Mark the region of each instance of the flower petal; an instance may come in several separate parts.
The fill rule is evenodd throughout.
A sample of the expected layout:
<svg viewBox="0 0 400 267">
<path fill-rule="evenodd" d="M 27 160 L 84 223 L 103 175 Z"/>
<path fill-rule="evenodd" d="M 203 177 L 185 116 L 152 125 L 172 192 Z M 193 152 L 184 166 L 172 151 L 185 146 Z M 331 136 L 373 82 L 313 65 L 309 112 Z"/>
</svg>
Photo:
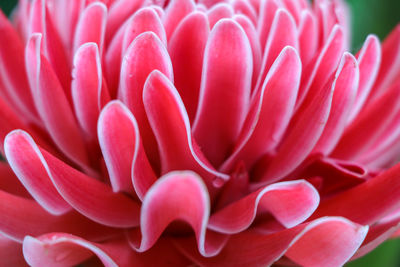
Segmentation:
<svg viewBox="0 0 400 267">
<path fill-rule="evenodd" d="M 71 90 L 74 107 L 77 119 L 81 127 L 85 133 L 91 140 L 97 140 L 96 128 L 99 111 L 99 105 L 98 100 L 102 85 L 102 74 L 99 51 L 96 43 L 86 43 L 80 47 L 76 52 L 74 59 L 73 82 L 72 80 Z"/>
<path fill-rule="evenodd" d="M 171 0 L 166 9 L 165 14 L 163 18 L 163 23 L 165 28 L 167 39 L 169 40 L 175 30 L 178 26 L 181 21 L 190 13 L 195 10 L 195 4 L 193 0 Z"/>
<path fill-rule="evenodd" d="M 356 97 L 359 80 L 359 68 L 356 59 L 349 53 L 345 52 L 335 75 L 337 77 L 333 84 L 334 92 L 331 109 L 329 115 L 329 117 L 323 132 L 315 147 L 314 148 L 312 153 L 320 153 L 327 156 L 334 148 L 339 141 L 343 133 L 355 99 Z"/>
<path fill-rule="evenodd" d="M 129 110 L 119 101 L 112 101 L 101 112 L 98 122 L 98 133 L 100 146 L 108 169 L 112 188 L 114 192 L 123 191 L 135 194 L 133 184 L 140 199 L 143 198 L 148 189 L 155 181 L 156 177 L 144 153 L 139 133 L 137 122 Z M 131 171 L 133 172 L 131 179 Z"/>
<path fill-rule="evenodd" d="M 70 212 L 63 215 L 54 216 L 45 211 L 36 201 L 10 194 L 0 190 L 0 232 L 9 238 L 18 242 L 22 242 L 23 238 L 27 235 L 36 236 L 55 231 L 62 231 L 78 235 L 91 240 L 103 241 L 121 232 L 114 228 L 103 226 L 92 221 L 76 212 Z"/>
<path fill-rule="evenodd" d="M 74 52 L 83 44 L 88 42 L 92 42 L 96 43 L 99 49 L 101 55 L 103 50 L 104 37 L 106 28 L 107 12 L 107 7 L 103 3 L 99 2 L 94 2 L 85 8 L 82 12 L 75 31 L 74 42 Z"/>
<path fill-rule="evenodd" d="M 285 47 L 272 66 L 264 82 L 260 92 L 254 96 L 249 113 L 247 117 L 234 151 L 230 158 L 224 163 L 221 169 L 225 171 L 231 169 L 237 160 L 245 162 L 247 167 L 251 167 L 253 163 L 263 155 L 275 148 L 282 137 L 291 118 L 295 103 L 300 82 L 301 72 L 301 62 L 299 56 L 294 48 L 290 47 Z"/>
<path fill-rule="evenodd" d="M 184 19 L 181 22 L 170 39 L 168 48 L 174 71 L 175 85 L 186 107 L 190 121 L 193 121 L 197 107 L 199 95 L 203 63 L 204 52 L 207 40 L 210 32 L 207 18 L 202 12 L 193 12 Z"/>
<path fill-rule="evenodd" d="M 113 193 L 110 187 L 101 182 L 89 177 L 67 165 L 36 145 L 28 134 L 22 131 L 14 131 L 8 135 L 8 142 L 13 142 L 10 148 L 17 149 L 24 152 L 19 155 L 18 159 L 22 163 L 18 167 L 32 177 L 41 177 L 45 184 L 48 181 L 43 177 L 46 173 L 53 183 L 58 192 L 66 202 L 87 217 L 99 223 L 110 226 L 117 227 L 130 227 L 137 226 L 139 218 L 139 204 L 122 194 Z M 27 163 L 23 164 L 23 162 L 29 162 L 29 166 Z M 40 178 L 36 178 L 35 182 Z"/>
<path fill-rule="evenodd" d="M 143 99 L 144 104 L 149 121 L 158 142 L 163 174 L 173 170 L 188 169 L 195 171 L 204 179 L 211 194 L 216 190 L 213 184 L 216 180 L 227 180 L 228 176 L 217 172 L 212 168 L 201 153 L 194 141 L 191 134 L 189 120 L 179 95 L 171 82 L 160 72 L 156 70 L 151 73 L 144 86 Z"/>
<path fill-rule="evenodd" d="M 61 86 L 54 72 L 46 58 L 40 53 L 41 41 L 41 34 L 34 34 L 28 42 L 26 50 L 26 66 L 29 79 L 31 85 L 31 89 L 35 102 L 36 107 L 50 135 L 59 148 L 72 160 L 77 164 L 84 167 L 88 164 L 88 159 L 84 143 L 82 137 L 70 106 Z"/>
<path fill-rule="evenodd" d="M 28 266 L 24 259 L 23 255 L 22 254 L 22 245 L 19 243 L 9 239 L 5 237 L 0 234 L 0 266 Z"/>
<path fill-rule="evenodd" d="M 298 180 L 273 184 L 260 189 L 241 199 L 215 212 L 210 218 L 208 228 L 218 232 L 229 234 L 233 234 L 241 232 L 249 227 L 254 220 L 258 212 L 268 212 L 278 221 L 283 225 L 288 228 L 295 226 L 307 219 L 315 210 L 319 203 L 319 197 L 318 193 L 312 185 L 303 180 Z"/>
<path fill-rule="evenodd" d="M 278 8 L 282 7 L 282 3 L 280 1 L 274 0 L 266 0 L 261 2 L 259 18 L 257 28 L 259 36 L 260 42 L 262 48 L 265 48 L 267 41 L 271 28 L 273 21 L 275 18 Z"/>
<path fill-rule="evenodd" d="M 307 66 L 317 52 L 319 38 L 318 40 L 318 27 L 316 19 L 313 13 L 312 14 L 309 10 L 305 10 L 301 15 L 301 19 L 298 32 L 299 44 L 299 50 L 301 57 L 303 65 Z M 290 1 L 293 2 L 295 1 Z"/>
<path fill-rule="evenodd" d="M 125 55 L 122 63 L 120 80 L 119 97 L 131 111 L 137 120 L 143 141 L 144 147 L 149 158 L 152 163 L 158 162 L 158 156 L 157 145 L 147 119 L 143 105 L 142 97 L 143 87 L 148 76 L 153 70 L 159 70 L 164 74 L 173 82 L 173 74 L 172 65 L 166 48 L 155 34 L 151 32 L 146 32 L 141 34 L 132 42 Z"/>
<path fill-rule="evenodd" d="M 254 230 L 245 231 L 238 235 L 233 235 L 223 249 L 217 256 L 210 258 L 205 258 L 200 255 L 193 246 L 184 246 L 177 242 L 176 245 L 186 256 L 199 265 L 208 266 L 268 266 L 272 264 L 285 254 L 293 261 L 303 266 L 342 266 L 354 254 L 363 241 L 369 228 L 351 222 L 344 218 L 338 217 L 325 217 L 315 221 L 271 234 L 264 234 Z"/>
<path fill-rule="evenodd" d="M 201 147 L 206 156 L 215 167 L 219 166 L 227 156 L 239 134 L 247 112 L 249 104 L 251 88 L 252 62 L 252 56 L 250 44 L 245 33 L 239 24 L 230 19 L 223 19 L 218 22 L 211 32 L 206 47 L 204 58 L 202 78 L 198 108 L 193 126 L 194 137 Z M 224 99 L 224 105 L 221 105 L 221 99 Z M 231 43 L 235 43 L 234 47 Z"/>
<path fill-rule="evenodd" d="M 296 25 L 294 20 L 290 13 L 283 9 L 278 9 L 275 14 L 268 37 L 265 47 L 263 47 L 263 58 L 261 68 L 261 72 L 256 86 L 256 90 L 260 90 L 263 82 L 265 79 L 269 71 L 271 66 L 276 59 L 283 48 L 287 46 L 291 46 L 298 50 L 298 34 Z"/>
<path fill-rule="evenodd" d="M 207 12 L 207 14 L 210 26 L 210 30 L 211 28 L 212 30 L 216 23 L 222 19 L 226 18 L 230 18 L 234 15 L 234 11 L 231 5 L 230 5 L 226 3 L 219 3 L 214 6 L 210 8 Z"/>
</svg>

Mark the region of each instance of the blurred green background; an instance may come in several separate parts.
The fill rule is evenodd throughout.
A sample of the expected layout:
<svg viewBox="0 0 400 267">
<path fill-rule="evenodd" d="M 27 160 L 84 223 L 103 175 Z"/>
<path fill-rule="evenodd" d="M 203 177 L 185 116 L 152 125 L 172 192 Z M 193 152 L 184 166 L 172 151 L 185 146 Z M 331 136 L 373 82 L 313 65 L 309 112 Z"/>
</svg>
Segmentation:
<svg viewBox="0 0 400 267">
<path fill-rule="evenodd" d="M 352 15 L 352 47 L 354 51 L 358 50 L 369 33 L 373 33 L 379 36 L 382 41 L 385 37 L 396 24 L 400 22 L 400 0 L 347 0 L 350 6 Z M 400 266 L 400 239 L 396 240 L 389 240 L 375 250 L 364 257 L 349 264 L 347 264 L 347 267 L 391 267 Z M 0 7 L 6 14 L 10 14 L 17 1 L 15 0 L 0 0 Z M 72 0 L 64 0 L 68 2 Z"/>
</svg>

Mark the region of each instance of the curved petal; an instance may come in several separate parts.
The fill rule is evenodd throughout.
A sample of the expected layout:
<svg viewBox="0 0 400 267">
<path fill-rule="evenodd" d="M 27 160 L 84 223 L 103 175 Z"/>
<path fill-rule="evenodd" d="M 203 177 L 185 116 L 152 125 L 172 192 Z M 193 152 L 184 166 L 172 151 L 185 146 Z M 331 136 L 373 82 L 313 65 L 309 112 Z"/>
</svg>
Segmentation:
<svg viewBox="0 0 400 267">
<path fill-rule="evenodd" d="M 41 53 L 41 34 L 34 34 L 28 42 L 25 55 L 27 72 L 31 86 L 32 94 L 34 98 L 36 107 L 50 135 L 59 148 L 72 160 L 80 166 L 85 167 L 88 163 L 87 153 L 85 147 L 82 137 L 70 106 L 56 75 L 47 60 Z"/>
<path fill-rule="evenodd" d="M 152 163 L 158 162 L 158 156 L 157 145 L 152 131 L 149 125 L 145 112 L 142 99 L 143 89 L 146 79 L 153 70 L 158 70 L 164 74 L 173 82 L 173 74 L 172 65 L 166 48 L 155 34 L 151 32 L 146 32 L 141 34 L 132 42 L 125 55 L 122 63 L 120 79 L 119 97 L 131 111 L 137 120 L 145 149 Z"/>
<path fill-rule="evenodd" d="M 327 122 L 323 132 L 320 138 L 314 148 L 312 153 L 319 153 L 327 156 L 334 148 L 339 141 L 343 133 L 355 99 L 357 92 L 359 80 L 359 68 L 356 59 L 349 53 L 345 52 L 343 56 L 340 64 L 335 74 L 336 78 L 333 85 L 334 91 L 331 108 Z"/>
<path fill-rule="evenodd" d="M 261 72 L 256 86 L 256 90 L 260 90 L 263 82 L 265 79 L 269 71 L 271 66 L 276 59 L 283 48 L 287 46 L 291 46 L 298 50 L 298 34 L 296 24 L 293 17 L 291 16 L 289 12 L 284 9 L 278 9 L 275 14 L 268 37 L 265 47 L 263 47 L 263 58 L 261 68 Z"/>
<path fill-rule="evenodd" d="M 264 0 L 266 1 L 261 1 L 260 10 L 260 11 L 257 28 L 261 46 L 263 48 L 265 48 L 269 34 L 270 34 L 271 26 L 275 17 L 278 8 L 282 7 L 282 3 L 280 1 L 274 0 Z"/>
<path fill-rule="evenodd" d="M 201 178 L 194 173 L 189 171 L 182 171 L 178 172 L 171 172 L 162 177 L 150 188 L 143 201 L 141 216 L 141 241 L 136 241 L 131 238 L 131 243 L 139 252 L 147 250 L 152 247 L 165 229 L 170 223 L 176 220 L 182 220 L 190 225 L 195 233 L 200 253 L 206 256 L 209 252 L 205 242 L 206 228 L 210 211 L 210 202 L 208 192 Z"/>
<path fill-rule="evenodd" d="M 310 153 L 320 137 L 326 125 L 330 111 L 334 90 L 332 82 L 328 82 L 323 89 L 305 101 L 300 109 L 291 120 L 286 136 L 282 141 L 277 150 L 277 154 L 274 156 L 261 179 L 261 184 L 266 182 L 270 183 L 278 180 L 287 175 L 300 165 L 303 161 Z"/>
<path fill-rule="evenodd" d="M 35 200 L 48 212 L 55 215 L 59 215 L 67 212 L 71 210 L 71 206 L 66 202 L 56 189 L 47 174 L 45 167 L 42 165 L 41 160 L 31 148 L 31 143 L 32 141 L 27 138 L 19 138 L 22 132 L 19 130 L 15 130 L 6 136 L 4 148 L 6 157 L 13 171 L 23 185 L 30 193 Z"/>
<path fill-rule="evenodd" d="M 9 239 L 5 237 L 0 234 L 0 266 L 20 266 L 18 267 L 28 266 L 24 259 L 23 255 L 22 254 L 22 245 L 19 243 Z"/>
<path fill-rule="evenodd" d="M 360 74 L 360 80 L 356 99 L 350 115 L 348 121 L 349 124 L 355 119 L 367 100 L 378 73 L 381 61 L 381 46 L 378 38 L 373 35 L 369 35 L 366 40 L 362 48 L 357 55 L 357 59 L 359 64 Z"/>
<path fill-rule="evenodd" d="M 92 42 L 96 43 L 99 49 L 100 55 L 102 54 L 106 26 L 107 14 L 107 7 L 103 3 L 99 2 L 94 2 L 86 7 L 81 14 L 75 32 L 74 40 L 73 51 L 76 51 L 79 47 L 85 43 Z"/>
<path fill-rule="evenodd" d="M 247 117 L 233 153 L 221 168 L 224 171 L 232 168 L 234 163 L 238 161 L 243 161 L 248 168 L 263 155 L 275 148 L 282 137 L 290 121 L 293 112 L 301 77 L 301 61 L 295 49 L 291 47 L 285 47 L 272 66 L 264 82 L 260 92 L 254 96 L 249 113 Z"/>
<path fill-rule="evenodd" d="M 308 10 L 304 10 L 301 15 L 301 19 L 298 31 L 299 45 L 299 51 L 302 60 L 303 66 L 307 66 L 317 52 L 319 39 L 318 36 L 318 28 L 317 21 L 313 13 Z"/>
<path fill-rule="evenodd" d="M 233 20 L 229 19 L 223 19 L 218 22 L 211 32 L 206 47 L 204 58 L 202 78 L 198 108 L 193 125 L 193 133 L 196 140 L 201 147 L 205 155 L 215 167 L 219 166 L 227 156 L 239 134 L 247 112 L 249 104 L 251 88 L 252 62 L 252 56 L 250 44 L 245 33 L 239 24 Z M 223 99 L 225 105 L 220 105 Z M 231 43 L 235 43 L 234 47 Z"/>
<path fill-rule="evenodd" d="M 156 137 L 159 147 L 162 169 L 163 174 L 172 170 L 189 169 L 198 173 L 205 181 L 211 194 L 216 190 L 212 182 L 228 180 L 228 176 L 215 171 L 204 158 L 194 141 L 191 134 L 189 120 L 181 99 L 173 85 L 160 71 L 153 71 L 149 76 L 144 87 L 143 100 L 148 119 Z"/>
<path fill-rule="evenodd" d="M 237 0 L 233 2 L 233 7 L 236 15 L 237 14 L 242 14 L 246 16 L 251 21 L 253 25 L 256 25 L 257 23 L 257 15 L 254 9 L 251 4 L 247 1 L 243 0 Z"/>
<path fill-rule="evenodd" d="M 207 12 L 207 16 L 209 21 L 210 27 L 212 30 L 216 23 L 222 19 L 226 18 L 230 18 L 234 15 L 234 11 L 231 5 L 224 3 L 219 3 L 214 6 L 210 8 Z"/>
<path fill-rule="evenodd" d="M 283 182 L 270 185 L 258 190 L 243 198 L 215 212 L 210 218 L 208 228 L 218 232 L 229 234 L 233 234 L 241 232 L 249 227 L 254 220 L 258 212 L 268 212 L 283 225 L 288 228 L 294 227 L 308 218 L 315 210 L 319 203 L 319 195 L 315 188 L 310 184 L 303 180 Z"/>
<path fill-rule="evenodd" d="M 181 22 L 170 39 L 168 48 L 172 63 L 174 72 L 174 83 L 186 107 L 190 121 L 194 120 L 195 114 L 197 107 L 199 95 L 203 63 L 204 52 L 207 40 L 210 32 L 207 18 L 202 12 L 193 12 L 184 19 Z"/>
<path fill-rule="evenodd" d="M 66 202 L 84 215 L 95 221 L 105 225 L 116 227 L 133 227 L 138 225 L 140 206 L 136 202 L 124 195 L 119 193 L 113 193 L 109 187 L 101 182 L 89 177 L 67 165 L 36 145 L 29 135 L 22 131 L 17 130 L 8 135 L 8 142 L 14 142 L 11 148 L 23 151 L 23 153 L 19 155 L 19 159 L 29 163 L 29 165 L 20 165 L 21 170 L 25 171 L 32 176 L 45 175 L 44 170 L 53 183 L 58 192 Z"/>
<path fill-rule="evenodd" d="M 193 0 L 171 0 L 166 10 L 165 14 L 163 18 L 163 23 L 165 28 L 167 39 L 169 40 L 172 35 L 179 24 L 188 14 L 195 10 L 195 4 Z"/>
<path fill-rule="evenodd" d="M 22 242 L 23 238 L 27 235 L 36 236 L 55 231 L 62 231 L 78 235 L 91 240 L 102 241 L 120 233 L 118 229 L 103 226 L 92 221 L 76 212 L 70 212 L 63 215 L 54 216 L 45 211 L 36 201 L 13 195 L 0 190 L 0 232 L 9 238 L 18 242 Z"/>
<path fill-rule="evenodd" d="M 147 190 L 155 182 L 156 177 L 144 153 L 140 137 L 137 123 L 130 111 L 119 101 L 111 101 L 101 112 L 98 122 L 98 133 L 100 145 L 109 174 L 112 188 L 114 192 L 121 191 L 129 192 L 134 194 L 134 184 L 138 196 L 142 199 Z M 133 169 L 133 173 L 131 178 L 131 169 Z"/>
<path fill-rule="evenodd" d="M 398 178 L 400 174 L 400 164 L 361 184 L 343 192 L 331 198 L 322 201 L 316 212 L 312 216 L 312 218 L 316 218 L 328 215 L 343 216 L 357 223 L 367 225 L 371 225 L 391 212 L 399 208 L 400 203 L 399 199 L 400 193 L 400 181 Z"/>
<path fill-rule="evenodd" d="M 217 256 L 210 258 L 204 258 L 197 251 L 195 247 L 176 242 L 177 247 L 189 258 L 196 263 L 203 266 L 268 266 L 272 264 L 284 255 L 288 256 L 292 260 L 297 263 L 304 266 L 340 266 L 347 262 L 356 251 L 363 241 L 369 228 L 353 223 L 345 218 L 337 217 L 325 217 L 306 224 L 302 224 L 298 226 L 271 234 L 264 234 L 254 230 L 245 231 L 238 235 L 233 235 L 225 246 Z"/>
<path fill-rule="evenodd" d="M 6 162 L 0 162 L 0 190 L 4 191 L 11 194 L 27 198 L 30 198 L 30 195 L 23 185 L 22 185 L 13 171 L 10 167 Z"/>
<path fill-rule="evenodd" d="M 85 133 L 92 141 L 97 139 L 96 129 L 97 121 L 99 114 L 99 105 L 98 100 L 101 90 L 103 81 L 102 78 L 102 73 L 99 50 L 96 43 L 86 43 L 77 49 L 74 59 L 73 79 L 71 87 L 71 92 L 75 111 L 78 122 Z"/>
</svg>

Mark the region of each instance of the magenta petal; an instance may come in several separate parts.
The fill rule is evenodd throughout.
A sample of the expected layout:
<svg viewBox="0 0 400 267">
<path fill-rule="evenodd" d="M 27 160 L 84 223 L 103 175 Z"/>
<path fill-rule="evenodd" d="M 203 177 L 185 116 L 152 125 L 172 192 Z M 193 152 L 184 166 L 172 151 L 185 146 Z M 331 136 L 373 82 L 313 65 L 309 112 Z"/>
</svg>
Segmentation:
<svg viewBox="0 0 400 267">
<path fill-rule="evenodd" d="M 34 98 L 36 107 L 50 135 L 59 148 L 72 160 L 80 166 L 85 166 L 88 162 L 85 146 L 79 129 L 68 101 L 54 72 L 49 63 L 41 53 L 41 34 L 33 34 L 26 47 L 26 66 L 31 88 L 32 94 Z"/>
<path fill-rule="evenodd" d="M 6 237 L 5 237 L 0 234 L 0 266 L 17 266 L 19 267 L 28 266 L 24 259 L 23 255 L 22 254 L 22 245 L 19 243 L 15 241 L 11 240 Z"/>
<path fill-rule="evenodd" d="M 107 18 L 106 39 L 106 44 L 108 44 L 113 36 L 117 30 L 123 23 L 127 18 L 143 5 L 144 0 L 117 0 L 112 3 L 109 9 Z"/>
<path fill-rule="evenodd" d="M 332 101 L 332 105 L 328 120 L 321 136 L 312 153 L 320 153 L 324 155 L 328 155 L 332 151 L 339 140 L 344 130 L 354 102 L 356 97 L 359 80 L 359 71 L 357 61 L 351 54 L 346 52 L 343 56 L 340 64 L 336 73 L 336 79 L 333 85 L 334 89 L 334 93 Z"/>
<path fill-rule="evenodd" d="M 292 260 L 303 266 L 341 266 L 348 261 L 362 243 L 368 231 L 368 227 L 364 227 L 353 223 L 344 218 L 336 217 L 325 217 L 315 221 L 271 234 L 264 234 L 254 230 L 245 231 L 238 235 L 233 235 L 218 255 L 211 258 L 204 258 L 191 246 L 183 246 L 177 243 L 178 248 L 188 257 L 197 264 L 204 266 L 267 266 L 271 265 L 285 254 Z"/>
<path fill-rule="evenodd" d="M 200 253 L 203 255 L 208 255 L 207 247 L 205 241 L 206 230 L 210 209 L 210 202 L 208 192 L 201 178 L 194 173 L 189 171 L 183 171 L 179 172 L 171 172 L 162 177 L 150 188 L 143 201 L 141 213 L 141 233 L 142 239 L 135 244 L 137 251 L 145 251 L 152 247 L 165 229 L 170 223 L 176 220 L 182 220 L 190 225 L 195 233 Z"/>
<path fill-rule="evenodd" d="M 96 43 L 99 48 L 100 54 L 102 54 L 103 48 L 104 38 L 106 26 L 107 14 L 107 7 L 102 3 L 98 2 L 94 2 L 85 8 L 85 10 L 81 13 L 80 18 L 75 31 L 74 44 L 73 51 L 75 51 L 83 44 L 88 42 L 92 42 Z"/>
<path fill-rule="evenodd" d="M 215 190 L 213 183 L 214 179 L 228 180 L 228 176 L 217 172 L 209 165 L 193 140 L 188 117 L 179 95 L 171 82 L 160 71 L 153 71 L 147 80 L 144 88 L 143 97 L 144 104 L 148 118 L 157 140 L 159 148 L 163 174 L 173 170 L 188 169 L 196 171 L 205 181 L 211 194 Z"/>
<path fill-rule="evenodd" d="M 360 80 L 356 99 L 350 115 L 348 121 L 349 123 L 354 120 L 362 108 L 367 99 L 369 95 L 378 73 L 381 61 L 381 46 L 377 37 L 373 35 L 369 35 L 362 48 L 357 55 L 357 59 L 359 63 L 360 75 Z"/>
<path fill-rule="evenodd" d="M 72 80 L 71 90 L 73 102 L 77 119 L 81 127 L 85 132 L 85 133 L 92 141 L 97 139 L 96 129 L 99 112 L 99 101 L 102 84 L 102 73 L 100 61 L 100 57 L 98 47 L 95 43 L 86 43 L 78 49 L 74 57 L 73 82 Z"/>
<path fill-rule="evenodd" d="M 314 58 L 311 62 L 304 70 L 303 75 L 304 79 L 300 88 L 300 89 L 296 106 L 298 109 L 308 94 L 309 95 L 313 96 L 325 85 L 331 75 L 336 70 L 341 57 L 344 51 L 345 39 L 343 31 L 340 26 L 336 25 L 332 30 L 327 40 L 321 50 Z"/>
<path fill-rule="evenodd" d="M 236 15 L 237 14 L 242 14 L 246 16 L 251 21 L 253 25 L 256 25 L 257 23 L 257 16 L 256 12 L 253 7 L 248 1 L 242 0 L 236 0 L 233 3 L 233 7 Z"/>
<path fill-rule="evenodd" d="M 287 46 L 291 46 L 298 50 L 298 34 L 296 25 L 294 20 L 290 13 L 283 9 L 278 9 L 275 14 L 265 47 L 262 47 L 263 51 L 263 57 L 261 69 L 262 70 L 259 77 L 257 85 L 256 90 L 259 90 L 262 85 L 262 83 L 266 77 L 271 66 L 276 59 L 283 48 Z"/>
<path fill-rule="evenodd" d="M 318 193 L 312 185 L 302 179 L 298 181 L 283 182 L 270 185 L 258 190 L 243 198 L 229 205 L 214 213 L 210 218 L 208 228 L 221 233 L 232 234 L 238 233 L 248 228 L 254 220 L 257 214 L 257 211 L 270 213 L 277 220 L 283 225 L 288 228 L 295 226 L 307 219 L 312 214 L 319 204 L 319 197 Z"/>
<path fill-rule="evenodd" d="M 62 231 L 79 235 L 90 240 L 97 240 L 101 241 L 117 234 L 119 230 L 107 227 L 97 224 L 76 212 L 72 212 L 62 215 L 54 216 L 45 211 L 36 201 L 13 195 L 0 190 L 0 232 L 6 236 L 16 241 L 21 242 L 26 235 L 31 235 L 36 236 L 50 232 L 57 231 Z"/>
<path fill-rule="evenodd" d="M 282 7 L 282 3 L 280 1 L 274 0 L 266 0 L 261 2 L 259 18 L 257 28 L 261 46 L 264 49 L 267 42 L 268 37 L 270 33 L 272 23 L 275 17 L 275 15 L 279 7 Z"/>
<path fill-rule="evenodd" d="M 6 17 L 1 11 L 0 13 L 0 77 L 4 86 L 5 87 L 1 89 L 6 91 L 12 101 L 13 106 L 16 106 L 17 110 L 21 110 L 26 117 L 33 121 L 37 121 L 37 112 L 29 89 L 29 85 L 27 77 L 25 73 L 24 64 L 24 47 L 19 37 Z"/>
<path fill-rule="evenodd" d="M 193 12 L 184 19 L 182 21 L 170 39 L 168 48 L 174 71 L 175 85 L 185 105 L 191 122 L 194 120 L 195 114 L 197 107 L 199 95 L 203 64 L 204 51 L 208 37 L 210 32 L 207 18 L 203 13 L 197 12 Z"/>
<path fill-rule="evenodd" d="M 211 32 L 206 47 L 204 58 L 202 80 L 198 108 L 193 126 L 193 133 L 196 140 L 201 147 L 205 155 L 215 167 L 219 166 L 227 156 L 239 134 L 247 112 L 250 99 L 252 67 L 253 66 L 251 48 L 247 36 L 239 24 L 230 19 L 223 19 L 218 22 Z M 225 105 L 220 105 L 223 98 Z M 231 46 L 234 41 L 235 46 Z"/>
<path fill-rule="evenodd" d="M 159 17 L 154 8 L 147 7 L 139 10 L 134 14 L 127 24 L 124 35 L 122 46 L 122 54 L 123 56 L 129 46 L 136 37 L 142 33 L 147 32 L 145 31 L 150 31 L 156 34 L 159 38 L 163 44 L 167 45 L 167 39 L 164 27 Z"/>
<path fill-rule="evenodd" d="M 101 112 L 98 123 L 98 133 L 100 145 L 109 174 L 112 188 L 114 192 L 123 191 L 134 194 L 134 184 L 138 196 L 142 199 L 149 187 L 153 184 L 156 179 L 154 172 L 153 172 L 145 154 L 142 146 L 137 123 L 130 111 L 124 105 L 118 101 L 112 101 Z M 133 172 L 131 179 L 131 171 Z"/>
<path fill-rule="evenodd" d="M 244 125 L 240 136 L 237 142 L 234 152 L 221 168 L 222 170 L 231 169 L 234 163 L 239 160 L 243 160 L 248 168 L 263 155 L 276 147 L 290 121 L 296 100 L 301 76 L 301 62 L 299 56 L 294 48 L 290 47 L 285 47 L 272 66 L 264 82 L 260 92 L 255 95 L 252 102 L 250 111 Z"/>
<path fill-rule="evenodd" d="M 381 65 L 379 69 L 379 73 L 376 79 L 373 90 L 371 92 L 369 99 L 374 100 L 384 94 L 389 86 L 398 78 L 398 74 L 400 70 L 400 25 L 398 25 L 389 35 L 384 41 L 382 45 L 382 60 Z"/>
<path fill-rule="evenodd" d="M 363 183 L 333 197 L 326 200 L 322 201 L 317 211 L 313 214 L 312 218 L 317 218 L 321 216 L 331 215 L 343 216 L 357 223 L 367 225 L 371 225 L 391 212 L 399 208 L 400 203 L 399 199 L 400 193 L 400 182 L 398 178 L 400 173 L 400 164 Z"/>
<path fill-rule="evenodd" d="M 30 165 L 21 163 L 21 169 L 28 172 L 32 177 L 33 175 L 42 177 L 42 185 L 49 183 L 43 178 L 44 174 L 50 178 L 58 192 L 66 202 L 83 214 L 94 221 L 110 226 L 119 227 L 132 227 L 138 225 L 140 205 L 135 202 L 123 194 L 117 194 L 112 192 L 111 188 L 103 183 L 85 175 L 62 162 L 44 150 L 38 148 L 29 135 L 21 131 L 13 131 L 8 137 L 7 143 L 13 142 L 10 148 L 23 150 L 23 154 L 19 155 L 18 159 L 22 162 L 29 162 Z M 51 202 L 47 202 L 54 205 L 54 196 L 52 196 Z"/>
<path fill-rule="evenodd" d="M 301 21 L 299 27 L 298 33 L 299 43 L 299 49 L 303 65 L 307 66 L 317 52 L 318 44 L 319 41 L 318 36 L 318 28 L 317 21 L 313 13 L 305 9 L 301 15 Z"/>
<path fill-rule="evenodd" d="M 149 157 L 152 163 L 158 161 L 158 156 L 157 145 L 152 131 L 149 125 L 147 117 L 144 108 L 142 98 L 143 87 L 148 76 L 154 70 L 158 70 L 164 74 L 173 82 L 173 75 L 172 64 L 165 46 L 155 34 L 151 32 L 146 32 L 139 35 L 132 43 L 127 50 L 122 63 L 120 80 L 119 97 L 132 112 L 138 123 L 144 146 Z"/>
<path fill-rule="evenodd" d="M 45 167 L 42 165 L 41 160 L 37 155 L 37 151 L 34 151 L 30 148 L 33 141 L 28 135 L 21 131 L 17 130 L 6 136 L 4 148 L 6 157 L 11 167 L 18 178 L 24 186 L 38 203 L 45 209 L 52 214 L 59 215 L 71 210 L 71 206 L 67 203 L 57 191 L 47 174 Z"/>
<path fill-rule="evenodd" d="M 51 233 L 36 238 L 29 236 L 25 237 L 23 243 L 23 251 L 26 261 L 32 266 L 52 266 L 56 267 L 69 266 L 74 266 L 91 257 L 94 253 L 105 266 L 127 266 L 130 264 L 135 264 L 134 252 L 129 247 L 126 241 L 122 240 L 116 240 L 99 243 L 90 242 L 74 235 L 63 233 Z"/>
<path fill-rule="evenodd" d="M 234 11 L 231 5 L 224 3 L 219 3 L 214 6 L 210 8 L 207 12 L 207 14 L 210 26 L 210 29 L 212 29 L 219 20 L 226 18 L 230 18 L 234 15 Z"/>
<path fill-rule="evenodd" d="M 193 0 L 171 0 L 166 10 L 163 20 L 164 25 L 168 41 L 181 21 L 183 19 L 190 13 L 195 10 L 195 4 Z"/>
<path fill-rule="evenodd" d="M 0 162 L 0 190 L 4 191 L 11 194 L 24 197 L 26 198 L 30 198 L 30 194 L 27 192 L 25 188 L 18 179 L 13 171 L 10 167 L 6 162 Z"/>
<path fill-rule="evenodd" d="M 271 182 L 276 181 L 292 172 L 295 168 L 299 166 L 312 150 L 320 137 L 324 129 L 327 122 L 331 107 L 334 89 L 331 82 L 328 82 L 322 90 L 305 101 L 291 121 L 285 137 L 282 141 L 277 150 L 277 154 L 272 159 L 266 171 L 261 179 L 262 182 Z"/>
</svg>

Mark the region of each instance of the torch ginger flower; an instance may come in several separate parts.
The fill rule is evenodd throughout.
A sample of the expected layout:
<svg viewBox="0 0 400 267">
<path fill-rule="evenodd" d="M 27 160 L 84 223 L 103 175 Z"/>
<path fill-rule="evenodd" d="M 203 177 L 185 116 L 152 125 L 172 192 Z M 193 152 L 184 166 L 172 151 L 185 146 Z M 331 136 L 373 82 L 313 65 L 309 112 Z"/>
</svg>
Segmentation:
<svg viewBox="0 0 400 267">
<path fill-rule="evenodd" d="M 170 0 L 91 0 L 20 0 L 11 24 L 4 15 L 0 14 L 0 120 L 1 152 L 6 162 L 0 162 L 0 266 L 72 266 L 78 264 L 118 266 L 266 266 L 274 263 L 307 266 L 339 266 L 370 251 L 386 239 L 396 235 L 400 221 L 400 165 L 395 165 L 400 153 L 400 27 L 396 28 L 381 45 L 374 35 L 369 36 L 356 56 L 348 52 L 348 11 L 341 0 L 319 0 L 312 3 L 305 0 Z"/>
</svg>

